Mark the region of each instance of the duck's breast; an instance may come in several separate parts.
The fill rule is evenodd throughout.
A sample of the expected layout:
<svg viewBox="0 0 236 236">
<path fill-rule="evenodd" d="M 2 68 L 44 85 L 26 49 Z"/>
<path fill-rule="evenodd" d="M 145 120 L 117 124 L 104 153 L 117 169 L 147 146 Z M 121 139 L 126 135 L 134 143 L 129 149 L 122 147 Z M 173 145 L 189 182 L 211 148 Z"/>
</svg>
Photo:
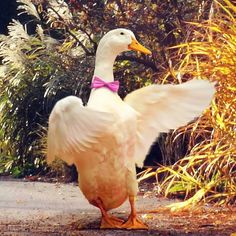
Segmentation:
<svg viewBox="0 0 236 236">
<path fill-rule="evenodd" d="M 102 200 L 106 210 L 118 207 L 120 205 L 124 202 L 129 194 L 136 194 L 137 190 L 137 185 L 135 169 L 135 164 L 133 158 L 135 145 L 136 129 L 136 113 L 118 97 L 111 97 L 104 100 L 103 106 L 101 106 L 101 100 L 96 104 L 96 100 L 90 100 L 89 106 L 101 110 L 108 112 L 113 114 L 115 118 L 114 123 L 108 130 L 99 140 L 99 142 L 93 145 L 92 148 L 80 154 L 84 158 L 78 158 L 81 162 L 76 164 L 79 172 L 79 184 L 82 191 L 86 197 L 90 202 L 98 198 Z"/>
</svg>

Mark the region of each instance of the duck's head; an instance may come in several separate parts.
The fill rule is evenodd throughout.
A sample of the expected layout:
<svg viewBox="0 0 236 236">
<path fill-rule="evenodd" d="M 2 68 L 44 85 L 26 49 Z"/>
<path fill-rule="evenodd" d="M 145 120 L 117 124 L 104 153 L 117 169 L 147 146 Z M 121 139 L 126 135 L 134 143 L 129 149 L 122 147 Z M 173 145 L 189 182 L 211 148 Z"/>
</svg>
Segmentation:
<svg viewBox="0 0 236 236">
<path fill-rule="evenodd" d="M 132 50 L 138 51 L 147 54 L 151 54 L 151 51 L 146 48 L 143 46 L 137 41 L 133 32 L 129 30 L 123 28 L 119 28 L 110 31 L 104 35 L 102 39 L 100 41 L 98 46 L 97 53 L 107 53 L 108 51 L 116 56 L 122 52 Z"/>
</svg>

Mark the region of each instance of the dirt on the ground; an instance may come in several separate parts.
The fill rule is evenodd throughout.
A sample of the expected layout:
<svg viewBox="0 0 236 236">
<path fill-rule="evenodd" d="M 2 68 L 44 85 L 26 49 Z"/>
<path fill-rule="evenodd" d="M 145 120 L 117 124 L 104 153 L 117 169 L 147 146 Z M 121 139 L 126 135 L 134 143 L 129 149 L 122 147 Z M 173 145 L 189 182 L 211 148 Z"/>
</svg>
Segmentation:
<svg viewBox="0 0 236 236">
<path fill-rule="evenodd" d="M 229 236 L 236 232 L 236 207 L 221 208 L 210 206 L 203 206 L 183 212 L 171 212 L 163 207 L 174 202 L 167 199 L 157 197 L 150 192 L 146 195 L 147 189 L 143 190 L 139 195 L 137 205 L 139 216 L 149 227 L 149 231 L 143 230 L 99 230 L 100 220 L 100 212 L 94 207 L 90 205 L 81 193 L 78 187 L 74 184 L 49 183 L 33 182 L 11 181 L 0 181 L 0 229 L 1 235 L 25 236 L 60 235 L 98 236 L 102 235 L 106 236 L 147 235 L 194 235 L 198 236 L 203 235 L 225 235 Z M 128 201 L 123 206 L 112 211 L 113 214 L 121 218 L 126 219 L 130 211 Z"/>
</svg>

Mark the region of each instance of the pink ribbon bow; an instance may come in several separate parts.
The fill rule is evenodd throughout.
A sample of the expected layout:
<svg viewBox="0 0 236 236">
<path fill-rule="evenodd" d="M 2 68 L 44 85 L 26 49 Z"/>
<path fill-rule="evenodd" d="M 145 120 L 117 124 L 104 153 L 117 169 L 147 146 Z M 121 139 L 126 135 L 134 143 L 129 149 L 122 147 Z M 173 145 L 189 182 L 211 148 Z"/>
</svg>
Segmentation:
<svg viewBox="0 0 236 236">
<path fill-rule="evenodd" d="M 108 82 L 104 81 L 100 78 L 98 76 L 94 76 L 93 79 L 91 86 L 91 88 L 97 89 L 100 88 L 105 87 L 109 89 L 113 92 L 117 92 L 119 88 L 119 81 Z"/>
</svg>

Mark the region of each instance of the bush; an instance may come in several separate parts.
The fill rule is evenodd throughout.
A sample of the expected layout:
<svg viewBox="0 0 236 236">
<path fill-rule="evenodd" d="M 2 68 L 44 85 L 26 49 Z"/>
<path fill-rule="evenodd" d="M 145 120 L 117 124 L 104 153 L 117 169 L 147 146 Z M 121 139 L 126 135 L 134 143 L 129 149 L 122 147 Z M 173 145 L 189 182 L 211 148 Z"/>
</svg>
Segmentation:
<svg viewBox="0 0 236 236">
<path fill-rule="evenodd" d="M 77 76 L 77 69 L 85 73 L 85 65 L 84 61 L 86 57 L 74 59 L 60 49 L 60 43 L 56 40 L 45 34 L 40 24 L 37 24 L 35 35 L 28 35 L 26 28 L 18 21 L 14 20 L 8 27 L 9 31 L 9 36 L 1 35 L 0 40 L 0 55 L 3 59 L 3 64 L 0 68 L 0 110 L 1 150 L 0 171 L 10 173 L 16 177 L 21 177 L 32 174 L 44 173 L 47 169 L 46 163 L 43 153 L 44 144 L 42 142 L 49 114 L 56 101 L 70 94 L 80 94 L 83 89 L 87 86 L 86 92 L 89 85 Z M 23 5 L 18 6 L 24 12 L 34 14 L 35 20 L 41 20 L 33 4 L 28 1 L 22 0 Z M 83 93 L 84 98 L 89 96 Z M 92 71 L 86 71 L 88 74 Z"/>
<path fill-rule="evenodd" d="M 189 198 L 185 203 L 171 205 L 172 209 L 177 209 L 189 206 L 202 200 L 220 204 L 234 204 L 236 200 L 236 104 L 235 100 L 236 82 L 236 30 L 235 26 L 236 18 L 236 8 L 230 1 L 224 0 L 222 4 L 216 0 L 212 6 L 210 19 L 202 23 L 190 23 L 193 30 L 188 42 L 173 47 L 169 50 L 178 50 L 180 61 L 167 76 L 174 75 L 176 79 L 186 80 L 189 78 L 197 77 L 217 82 L 216 85 L 217 91 L 210 109 L 206 110 L 202 116 L 194 122 L 175 131 L 169 141 L 174 143 L 178 139 L 184 138 L 188 136 L 190 141 L 189 148 L 189 154 L 185 157 L 169 167 L 160 167 L 154 174 L 158 177 L 164 174 L 165 178 L 160 184 L 163 193 L 167 196 L 180 196 L 186 199 Z"/>
</svg>

